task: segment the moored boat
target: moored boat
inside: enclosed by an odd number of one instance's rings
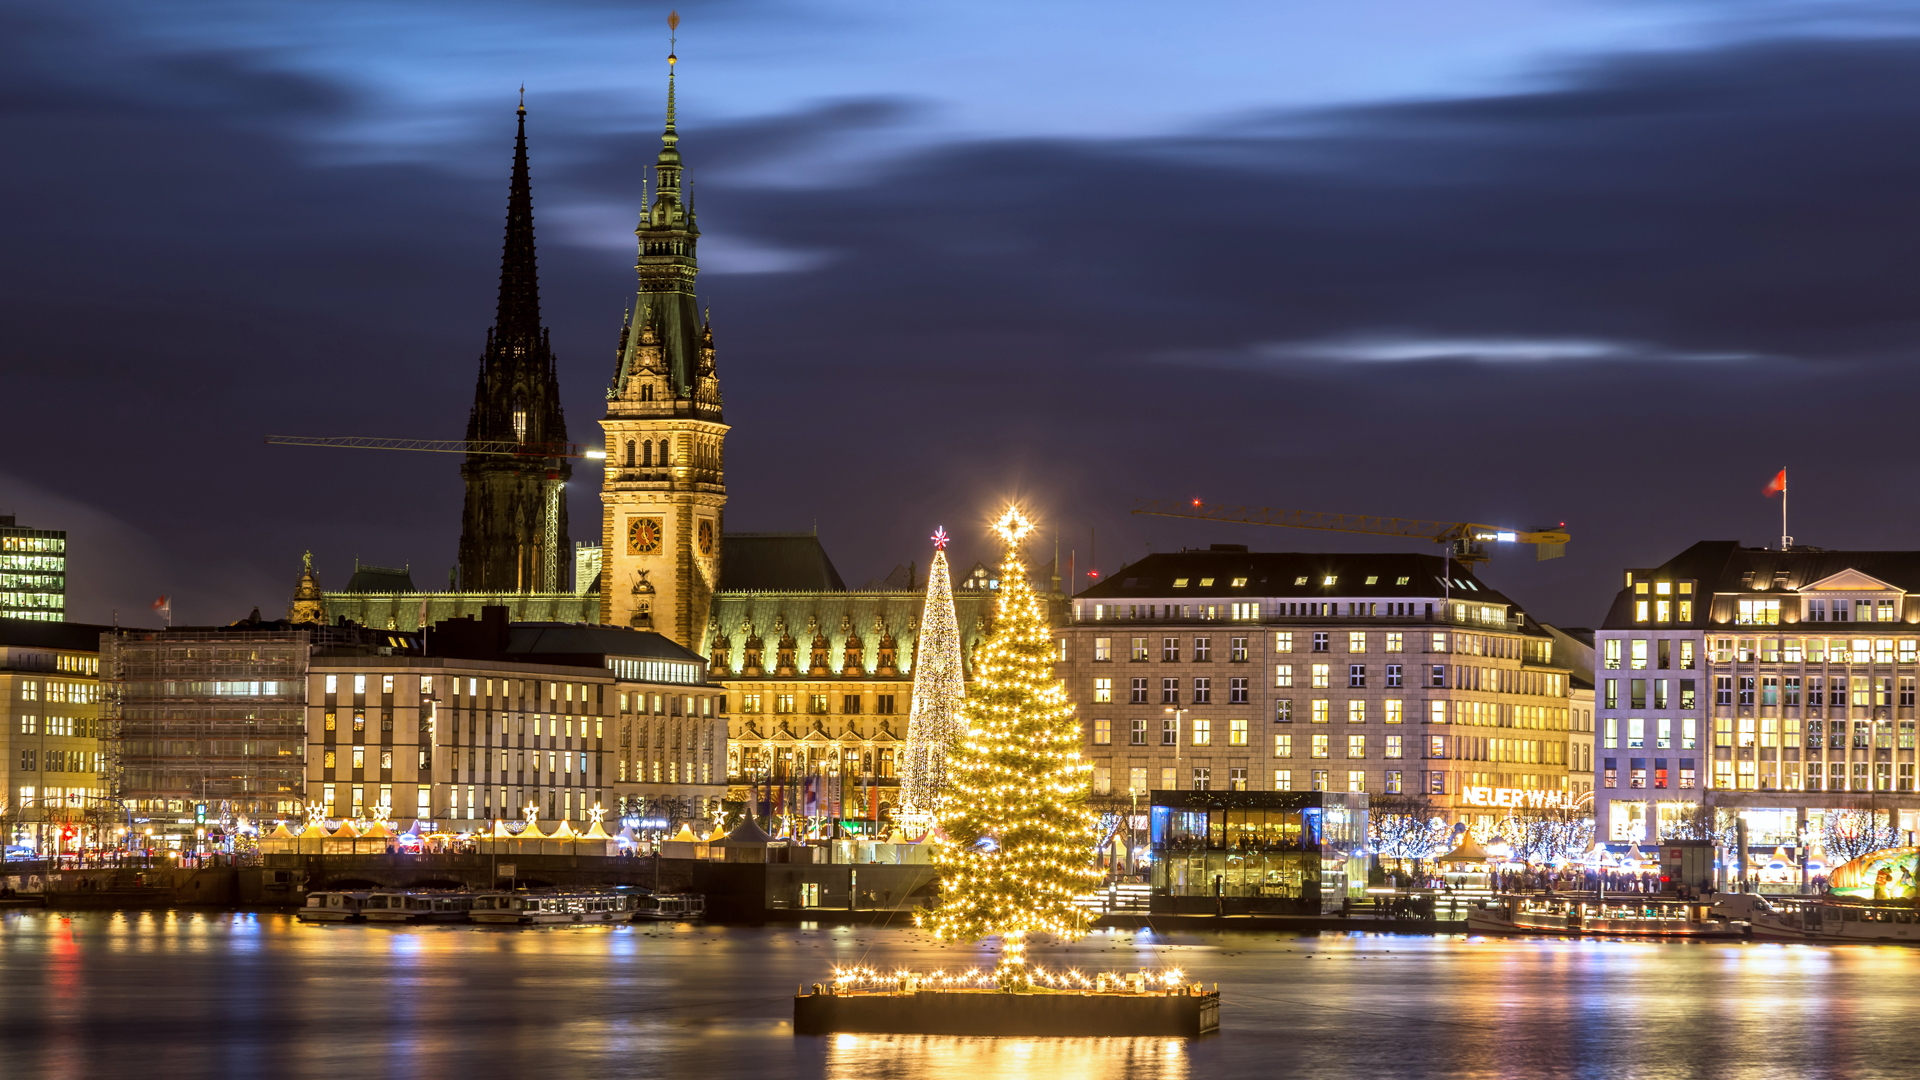
[[[634,915],[636,897],[632,892],[591,890],[573,891],[554,890],[535,892],[496,892],[482,893],[474,897],[468,918],[475,923],[492,924],[542,925],[600,924],[628,922]]]
[[[473,894],[457,892],[420,892],[376,891],[369,894],[362,909],[363,918],[369,922],[407,923],[464,922],[473,901]]]
[[[1499,894],[1468,909],[1466,921],[1469,933],[1538,934],[1573,936],[1620,936],[1662,938],[1733,938],[1747,936],[1746,923],[1715,911],[1710,902],[1629,895],[1615,896],[1519,895]]]
[[[309,893],[306,898],[306,904],[297,913],[298,920],[311,922],[336,922],[363,921],[363,907],[370,894],[363,891],[320,891]]]
[[[1755,938],[1815,942],[1920,943],[1920,911],[1911,903],[1844,902],[1827,897],[1765,897],[1754,894],[1724,894],[1715,898],[1715,909],[1750,922]]]
[[[704,896],[699,894],[661,894],[636,897],[637,904],[632,914],[633,920],[666,921],[696,921],[704,918]]]

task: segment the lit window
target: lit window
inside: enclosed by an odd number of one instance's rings
[[[1214,583],[1215,579],[1211,577],[1202,577],[1199,582],[1199,587],[1211,587]]]
[[[1238,588],[1245,587],[1248,582],[1248,578],[1244,577],[1234,577],[1231,582],[1231,587]]]
[[[1192,721],[1192,746],[1205,746],[1211,744],[1211,719],[1197,718]]]
[[[1276,734],[1274,738],[1274,748],[1273,757],[1278,758],[1289,758],[1293,757],[1292,748],[1292,734]]]
[[[1319,760],[1330,757],[1330,736],[1323,734],[1314,734],[1312,738],[1311,756]]]
[[[1352,759],[1364,759],[1366,755],[1366,737],[1362,735],[1353,735],[1348,738],[1347,758]]]
[[[1188,579],[1183,577],[1175,579],[1172,586],[1174,588],[1183,588],[1187,587]]]
[[[1367,649],[1367,634],[1363,631],[1350,631],[1349,636],[1349,653],[1365,653]]]
[[[1324,586],[1334,586],[1337,582],[1337,576],[1333,575],[1329,575],[1324,578],[1323,583]]]
[[[1368,575],[1365,580],[1365,585],[1376,585],[1379,579],[1377,575]]]
[[[1231,719],[1229,723],[1229,744],[1235,746],[1246,746],[1248,741],[1248,721],[1244,719]]]
[[[1349,700],[1349,710],[1348,723],[1365,723],[1367,718],[1366,713],[1366,700]]]
[[[1328,688],[1330,684],[1330,665],[1324,664],[1316,664],[1311,666],[1311,688]]]
[[[1325,699],[1314,699],[1312,703],[1312,709],[1311,722],[1317,724],[1325,724],[1329,722],[1330,714],[1330,702]]]

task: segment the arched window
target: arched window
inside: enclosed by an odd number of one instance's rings
[[[662,467],[666,467],[670,464],[669,457],[669,441],[664,439],[659,442],[659,462]]]
[[[650,467],[652,463],[652,444],[650,440],[643,443],[643,459],[642,463],[643,467]]]
[[[626,444],[626,459],[625,463],[627,467],[631,468],[635,466],[636,445],[634,440],[629,440]]]
[[[650,401],[654,400],[654,386],[650,383],[645,383],[641,389],[641,401]]]

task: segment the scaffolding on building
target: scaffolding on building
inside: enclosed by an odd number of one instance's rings
[[[196,804],[219,807],[257,821],[297,817],[304,793],[306,676],[312,649],[334,634],[355,634],[358,629],[310,626],[293,629],[122,630],[103,638],[101,662],[102,720],[114,797],[125,800],[136,818],[191,825]]]

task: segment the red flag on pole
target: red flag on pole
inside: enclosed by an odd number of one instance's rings
[[[1787,488],[1786,471],[1784,467],[1766,486],[1763,493],[1766,497],[1772,497],[1775,493],[1784,494]]]

